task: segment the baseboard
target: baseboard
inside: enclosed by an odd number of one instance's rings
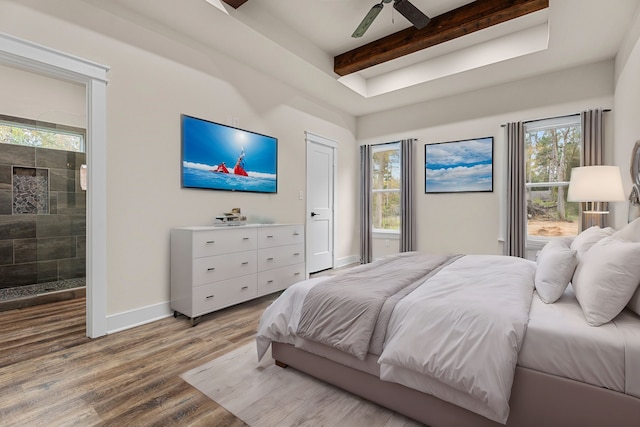
[[[335,264],[334,268],[339,268],[352,264],[359,263],[361,258],[357,255],[351,255],[351,256],[338,259],[335,260]]]
[[[113,333],[128,329],[168,317],[173,315],[169,302],[165,302],[128,311],[107,316],[107,334]]]
[[[118,332],[168,317],[173,315],[169,302],[165,302],[111,315],[107,315],[107,334]],[[336,259],[334,268],[340,268],[355,263],[359,263],[360,259],[356,254],[352,256]]]

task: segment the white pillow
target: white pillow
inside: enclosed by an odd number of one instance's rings
[[[615,237],[634,242],[640,242],[640,218],[638,218],[633,221],[614,233]]]
[[[537,258],[537,266],[535,274],[535,287],[541,300],[546,303],[553,303],[558,300],[565,290],[571,280],[578,262],[576,256],[576,250],[570,248],[572,238],[554,239],[546,244],[540,252]]]
[[[601,228],[596,225],[585,230],[576,236],[571,245],[571,249],[575,249],[578,253],[576,255],[579,261],[585,253],[596,243],[600,241],[600,240],[613,234],[615,230],[609,227],[605,228]]]
[[[608,322],[620,313],[630,300],[640,283],[640,242],[629,242],[611,236],[603,239],[590,248],[579,262],[573,277],[572,285],[577,299],[590,326],[598,326]]]
[[[615,237],[635,242],[640,242],[640,218],[638,218],[633,221],[614,233]],[[627,306],[628,308],[640,316],[640,288],[638,288],[632,297]]]

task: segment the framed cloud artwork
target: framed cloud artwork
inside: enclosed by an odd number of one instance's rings
[[[429,144],[425,144],[425,193],[452,193],[475,192],[493,192],[493,136],[473,139]]]

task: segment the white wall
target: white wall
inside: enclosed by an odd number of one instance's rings
[[[298,200],[298,192],[305,189],[305,130],[338,141],[338,225],[337,259],[350,257],[358,253],[357,230],[354,216],[357,211],[357,179],[353,173],[358,164],[358,154],[355,142],[355,118],[330,109],[286,85],[214,51],[202,51],[114,17],[81,1],[56,2],[55,9],[42,13],[23,4],[0,3],[0,25],[4,32],[109,66],[107,147],[108,185],[108,265],[107,314],[116,315],[152,306],[169,307],[169,231],[172,226],[212,223],[213,217],[233,207],[240,207],[246,214],[267,217],[277,222],[305,222],[305,200]],[[225,123],[228,117],[237,117],[241,128],[275,136],[279,139],[278,195],[220,192],[180,188],[180,113]],[[50,3],[35,1],[27,4],[48,9]],[[88,28],[98,28],[105,33],[98,33]]]
[[[400,242],[398,237],[396,236],[389,237],[385,236],[381,237],[374,235],[372,239],[372,253],[373,259],[379,259],[392,254],[397,254],[399,251],[399,246]]]
[[[418,250],[428,252],[502,254],[503,214],[505,210],[504,179],[506,156],[503,124],[511,121],[530,120],[576,113],[589,108],[611,108],[613,104],[613,90],[614,70],[613,61],[606,61],[485,89],[431,102],[423,103],[388,112],[361,117],[358,121],[358,140],[359,144],[388,142],[406,138],[418,138],[415,165]],[[424,144],[494,136],[494,191],[490,193],[424,194]],[[612,132],[610,128],[607,137],[610,141]]]
[[[86,128],[86,98],[84,86],[51,78],[5,66],[0,66],[0,109],[0,114],[81,128]]]
[[[629,34],[616,60],[616,79],[614,108],[616,113],[614,123],[614,136],[615,140],[614,161],[621,168],[623,184],[626,196],[630,194],[632,182],[630,172],[630,161],[633,147],[636,141],[640,140],[640,13],[640,9],[636,14],[635,24]],[[617,203],[622,208],[615,211],[615,221],[618,226],[627,223],[629,202]]]

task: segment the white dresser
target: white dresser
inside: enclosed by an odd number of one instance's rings
[[[193,326],[199,317],[207,313],[284,289],[296,282],[305,279],[304,228],[303,224],[278,224],[276,225],[251,225],[226,227],[200,226],[173,228],[171,232],[171,305],[175,318],[180,312],[190,318]]]

